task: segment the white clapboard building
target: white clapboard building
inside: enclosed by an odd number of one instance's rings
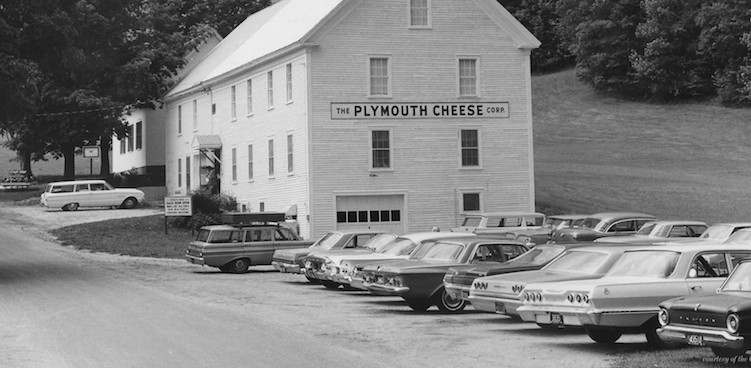
[[[241,211],[281,211],[296,207],[300,231],[304,237],[317,237],[332,229],[378,228],[400,233],[452,227],[461,222],[465,214],[481,211],[531,211],[534,207],[534,181],[530,71],[530,52],[541,43],[495,0],[283,0],[249,17],[221,42],[166,95],[166,182],[168,195],[185,195],[205,183],[215,167],[221,181],[221,192],[236,197]]]

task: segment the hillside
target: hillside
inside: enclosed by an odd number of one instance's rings
[[[706,104],[675,104],[665,105],[628,102],[599,96],[577,81],[573,70],[533,77],[534,142],[536,190],[537,203],[563,208],[568,211],[584,213],[625,210],[646,212],[664,219],[692,219],[710,222],[729,221],[751,221],[751,191],[749,187],[751,172],[751,146],[749,142],[751,126],[751,109],[732,109]]]

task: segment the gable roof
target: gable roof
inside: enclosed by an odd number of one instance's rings
[[[166,94],[166,98],[172,97],[198,89],[203,85],[288,50],[304,46],[306,42],[322,32],[326,23],[336,21],[336,15],[349,3],[355,3],[362,0],[283,0],[251,15],[218,44],[212,51]],[[512,38],[519,48],[537,48],[541,43],[504,8],[495,0],[472,0],[483,10]]]

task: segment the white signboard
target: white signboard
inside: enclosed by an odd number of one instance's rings
[[[98,146],[84,146],[83,149],[83,157],[86,158],[95,158],[100,157],[100,147]]]
[[[165,197],[164,200],[165,216],[192,216],[192,198],[189,196],[175,196],[173,197]]]
[[[493,118],[509,118],[509,102],[463,102],[461,103],[331,103],[331,116],[332,120],[353,119],[429,119],[452,118],[472,119]]]

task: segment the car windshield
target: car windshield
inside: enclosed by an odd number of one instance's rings
[[[713,225],[707,228],[704,233],[700,237],[701,239],[726,240],[733,232],[736,227],[729,225],[717,224],[719,225]]]
[[[742,229],[742,230],[737,231],[730,236],[724,243],[737,243],[742,244],[751,243],[751,230]]]
[[[438,241],[430,242],[423,243],[420,247],[410,258],[413,259],[440,260],[448,261],[458,259],[464,247],[462,244],[454,243],[446,243]]]
[[[565,253],[553,261],[545,267],[546,271],[573,273],[590,274],[594,274],[599,267],[605,262],[608,257],[606,253],[600,252],[581,250],[572,250]]]
[[[727,279],[721,288],[722,291],[751,291],[751,262],[743,262],[738,265],[732,272]]]
[[[211,232],[210,230],[202,229],[200,230],[199,230],[197,235],[196,237],[196,241],[205,242],[207,242],[210,234]]]
[[[340,233],[327,233],[325,235],[310,247],[321,248],[326,250],[330,250],[333,246],[339,242],[343,235]]]
[[[411,240],[406,238],[397,238],[381,253],[385,255],[396,256],[401,256],[410,255],[418,245]]]
[[[672,274],[677,264],[681,253],[670,251],[640,251],[626,252],[616,263],[607,275],[612,276],[654,277],[662,278],[666,278]]]
[[[516,264],[521,263],[528,263],[536,265],[543,265],[562,253],[567,248],[557,245],[543,244],[545,245],[539,245],[535,247],[523,254],[507,262]]]
[[[370,249],[374,252],[381,253],[391,245],[396,238],[396,235],[390,234],[378,234],[373,237],[368,241],[363,246]]]

